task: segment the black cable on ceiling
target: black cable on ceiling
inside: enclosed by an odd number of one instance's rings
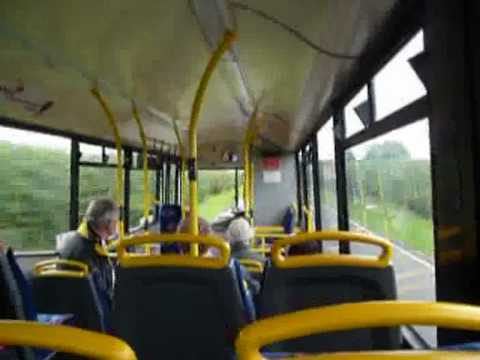
[[[338,59],[351,60],[357,59],[359,57],[358,55],[346,54],[339,53],[326,49],[320,45],[316,44],[299,31],[295,29],[289,25],[283,22],[271,15],[261,10],[257,9],[245,4],[238,2],[229,2],[230,6],[235,9],[247,11],[256,15],[282,28],[301,41],[316,51],[326,56]]]

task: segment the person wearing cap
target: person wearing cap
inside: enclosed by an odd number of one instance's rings
[[[243,217],[238,217],[231,222],[228,227],[225,234],[226,238],[230,245],[231,249],[231,256],[239,260],[244,259],[248,259],[263,262],[265,258],[260,254],[253,251],[250,246],[250,242],[254,236],[254,231],[248,221]]]
[[[91,273],[98,292],[102,300],[104,310],[110,310],[113,296],[113,266],[103,246],[110,237],[115,236],[120,212],[118,206],[112,199],[106,198],[100,198],[91,201],[87,209],[82,222],[76,231],[71,231],[62,235],[62,244],[58,249],[60,259],[75,260],[87,264]]]

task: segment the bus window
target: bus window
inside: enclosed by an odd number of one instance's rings
[[[116,164],[116,160],[117,158],[115,149],[107,147],[102,147],[97,145],[93,145],[84,143],[80,143],[81,162],[97,163]]]
[[[434,246],[432,212],[432,199],[429,130],[428,119],[424,119],[354,147],[346,152],[347,182],[347,192],[351,230],[372,233],[386,237],[395,243],[394,264],[396,272],[398,295],[400,299],[411,300],[435,300]],[[436,340],[432,329],[422,328],[424,338],[432,343]],[[361,253],[369,250],[353,244],[352,253]]]
[[[199,207],[200,215],[209,221],[213,221],[218,216],[235,206],[235,170],[201,170],[199,173]],[[240,199],[243,193],[242,181],[239,185],[240,189]]]
[[[142,170],[132,170],[130,173],[130,195],[131,193],[130,201],[129,220],[131,228],[139,225],[140,221],[143,217],[143,213],[144,209],[143,205],[144,193],[144,174]],[[149,171],[150,199],[152,201],[154,201],[155,191],[155,171]],[[153,209],[153,206],[150,207]]]
[[[32,132],[1,127],[0,132],[0,197],[0,239],[17,250],[31,251],[36,250],[53,250],[55,246],[55,235],[69,228],[69,191],[70,143],[69,139]]]
[[[421,31],[416,35],[400,50],[398,54],[382,68],[374,78],[376,105],[376,118],[381,119],[426,94],[426,89],[409,63],[408,60],[422,52],[424,48],[423,37],[423,32]]]
[[[337,229],[337,202],[335,162],[334,136],[333,129],[333,121],[331,118],[321,129],[317,134],[319,165],[321,184],[320,190],[321,192],[321,216],[323,229]]]
[[[361,104],[367,101],[368,97],[367,86],[364,86],[350,102],[346,105],[345,110],[345,118],[346,136],[348,137],[364,129],[364,125],[357,114],[355,108]]]
[[[326,124],[318,131],[317,136],[320,179],[321,220],[322,222],[322,229],[326,230],[338,228],[337,213],[337,200],[336,181],[335,158],[334,139],[333,120],[330,118]],[[323,252],[329,252],[338,253],[339,247],[337,241],[324,241]]]

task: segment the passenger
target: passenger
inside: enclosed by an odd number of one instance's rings
[[[90,270],[99,294],[102,298],[103,306],[110,313],[113,294],[113,266],[103,248],[109,238],[115,234],[119,217],[119,209],[115,202],[108,198],[102,198],[91,201],[87,209],[82,223],[76,231],[72,231],[64,235],[61,248],[58,249],[60,258],[80,261],[88,264]]]
[[[201,217],[198,218],[199,234],[203,236],[210,235],[212,231],[211,227],[208,221]],[[200,243],[199,248],[199,255],[202,256],[214,257],[217,256],[216,249],[212,249]],[[188,213],[184,220],[183,219],[178,228],[178,233],[189,233],[189,228],[190,218]],[[190,245],[182,244],[183,253],[188,254],[190,250]]]
[[[313,241],[310,241],[295,245],[291,245],[288,250],[288,255],[294,256],[297,255],[305,255],[319,253],[320,251],[320,245],[318,241],[317,241],[311,240]]]
[[[160,214],[160,231],[162,234],[175,233],[182,219],[182,211],[180,206],[171,204],[172,205],[166,204],[161,207]],[[164,254],[173,254],[182,252],[182,248],[176,243],[164,243],[161,247],[161,252]]]
[[[243,217],[239,217],[231,222],[228,227],[225,235],[231,247],[231,256],[239,260],[243,259],[247,259],[254,260],[262,262],[266,259],[262,255],[253,251],[250,246],[250,242],[254,237],[254,231],[248,221]]]

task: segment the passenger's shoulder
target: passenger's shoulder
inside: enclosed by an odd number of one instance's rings
[[[77,255],[89,250],[89,241],[81,236],[77,231],[70,231],[59,235],[59,237],[57,249],[61,256],[66,257],[70,257],[73,255]]]

